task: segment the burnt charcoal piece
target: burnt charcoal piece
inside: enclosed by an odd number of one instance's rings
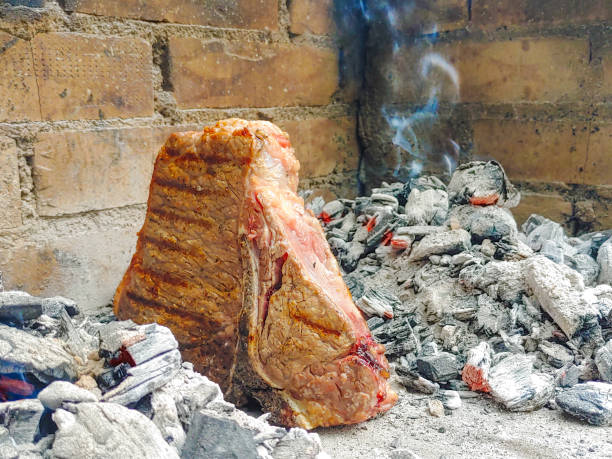
[[[23,325],[24,322],[38,318],[43,313],[42,308],[42,299],[31,296],[23,292],[0,292],[0,322],[10,324]]]
[[[296,194],[299,166],[286,134],[271,123],[229,119],[199,131],[171,135],[156,160],[150,189],[146,219],[138,239],[136,253],[116,293],[114,304],[117,316],[142,323],[155,321],[170,328],[176,336],[185,360],[192,361],[197,369],[219,383],[229,398],[240,404],[253,397],[282,424],[309,427],[361,422],[389,409],[398,397],[387,385],[388,369],[383,346],[374,342],[363,317],[352,300],[317,218],[304,208],[303,200]],[[345,205],[339,200],[330,211],[341,215]]]
[[[509,181],[502,166],[497,161],[475,161],[461,165],[456,169],[448,186],[448,197],[452,205],[468,204],[477,205],[496,205],[504,207],[515,207],[520,200],[520,194]]]
[[[99,387],[105,393],[122,382],[128,375],[127,370],[129,369],[129,365],[126,363],[121,363],[115,367],[110,370],[105,372],[98,375],[96,379]]]
[[[259,457],[256,451],[256,444],[253,438],[254,432],[244,428],[229,420],[215,417],[200,411],[194,414],[181,456],[183,458],[199,458],[222,459],[230,458],[241,459],[255,459]]]
[[[441,382],[448,381],[455,378],[459,375],[457,360],[453,354],[443,352],[434,355],[421,357],[417,359],[417,365],[419,373],[429,380],[437,382]]]
[[[590,382],[583,384],[579,384],[558,394],[555,400],[559,407],[567,413],[594,425],[612,425],[612,384],[597,382]]]

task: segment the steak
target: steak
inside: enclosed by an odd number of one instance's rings
[[[197,132],[172,133],[157,157],[151,182],[145,222],[139,234],[136,251],[114,298],[116,316],[142,323],[155,321],[168,327],[176,334],[184,359],[192,361],[197,369],[219,383],[227,397],[238,404],[254,398],[282,425],[308,428],[361,422],[391,408],[398,397],[387,384],[389,374],[383,346],[374,341],[364,319],[353,302],[318,221],[296,193],[299,166],[286,134],[270,122],[228,119]]]

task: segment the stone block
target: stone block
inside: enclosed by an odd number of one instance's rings
[[[170,75],[179,109],[218,107],[263,107],[328,104],[338,85],[338,65],[336,51],[305,45],[299,46],[286,44],[234,43],[215,40],[203,42],[195,38],[183,37],[171,37],[169,41],[171,64]]]
[[[53,132],[40,134],[34,148],[34,174],[38,211],[40,215],[51,216],[116,207],[146,202],[154,159],[165,138],[165,133],[147,128],[133,128],[129,129],[109,129],[86,131]]]
[[[37,35],[32,41],[34,65],[40,96],[40,110],[44,120],[123,118],[153,115],[152,53],[150,44],[143,39],[131,37],[102,37],[77,33],[49,33]]]
[[[316,35],[325,35],[330,33],[333,29],[333,0],[294,0],[289,3],[290,23],[290,31],[295,34],[302,34],[306,33]]]
[[[477,102],[488,103],[547,102],[554,103],[580,101],[589,102],[592,94],[584,89],[590,79],[588,39],[556,38],[526,38],[509,41],[483,42],[466,41],[436,44],[432,49],[425,50],[421,47],[407,46],[401,47],[390,68],[389,85],[394,101],[425,102],[435,87],[440,100],[447,101]],[[413,74],[412,78],[405,77]]]
[[[16,37],[0,31],[0,101],[0,121],[40,120],[41,116],[38,98],[38,90],[33,65],[31,49],[29,43]]]
[[[59,234],[42,230],[38,233],[23,234],[18,242],[8,247],[0,247],[0,269],[3,273],[6,289],[21,289],[40,296],[53,296],[59,292],[77,302],[82,312],[87,313],[109,304],[132,256],[135,247],[137,230],[141,227],[144,216],[144,209],[140,212],[135,211],[124,220],[114,225],[106,218],[103,229],[78,229],[78,225],[68,225],[72,230]]]
[[[584,122],[546,122],[506,120],[478,120],[473,123],[475,153],[492,158],[502,163],[511,179],[523,181],[546,182],[588,183],[589,177],[585,172],[585,165],[589,143],[589,131],[588,124]]]
[[[297,157],[300,162],[300,179],[324,176],[332,173],[356,170],[358,166],[359,156],[359,148],[357,142],[356,121],[354,117],[345,117],[337,119],[318,118],[300,121],[282,121],[277,124],[288,132]]]
[[[504,26],[527,25],[538,23],[560,24],[567,23],[580,24],[610,20],[612,16],[608,0],[498,0],[494,2],[486,0],[472,0],[472,24],[479,28],[492,29]]]
[[[175,0],[171,2],[164,0],[92,0],[65,0],[65,10],[104,16],[122,17],[150,21],[201,25],[219,27],[278,30],[278,0]]]
[[[8,137],[0,136],[0,229],[11,228],[21,225],[21,196],[16,144],[14,140]]]

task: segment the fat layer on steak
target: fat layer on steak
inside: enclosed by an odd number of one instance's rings
[[[299,166],[286,134],[270,122],[228,119],[199,131],[172,134],[157,157],[150,189],[147,212],[133,259],[116,293],[114,303],[116,315],[142,323],[156,321],[171,328],[179,341],[184,358],[221,385],[226,394],[238,404],[254,397],[283,425],[296,425],[307,428],[361,422],[389,409],[398,397],[387,385],[388,369],[383,346],[373,340],[364,318],[355,306],[315,216],[304,208],[303,200],[296,194]]]

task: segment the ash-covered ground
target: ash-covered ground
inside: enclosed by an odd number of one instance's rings
[[[509,209],[519,204],[520,196],[497,162],[475,162],[460,166],[447,186],[436,177],[422,177],[403,183],[384,184],[369,196],[324,203],[320,198],[308,199],[310,208],[322,221],[329,243],[339,262],[356,304],[366,315],[374,337],[385,344],[396,382],[401,385],[400,402],[390,413],[364,425],[320,431],[325,449],[334,457],[411,457],[409,450],[424,457],[462,456],[479,457],[552,457],[580,455],[612,456],[612,277],[612,230],[568,238],[559,224],[534,214],[519,229]]]

